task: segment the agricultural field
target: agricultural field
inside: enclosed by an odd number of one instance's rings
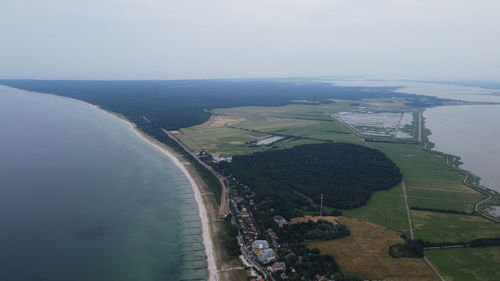
[[[379,149],[391,158],[400,168],[404,176],[407,189],[408,199],[410,207],[416,207],[462,211],[470,213],[474,202],[481,200],[484,196],[476,191],[466,186],[461,184],[462,176],[458,173],[445,165],[444,159],[440,156],[423,151],[421,147],[416,145],[402,144],[372,143],[372,147]]]
[[[500,272],[499,268],[500,262],[500,247],[495,247],[463,248],[447,249],[443,249],[427,251],[426,253],[432,260],[432,262],[438,266],[441,273],[445,278],[446,280],[455,281],[472,281],[470,280],[487,281],[500,280]]]
[[[246,131],[225,126],[217,127],[208,127],[205,123],[200,125],[183,129],[180,130],[180,133],[174,135],[190,149],[195,152],[199,152],[203,149],[214,154],[228,155],[243,154],[248,153],[255,150],[244,144],[257,139],[263,139],[271,135],[267,134],[250,131]]]
[[[423,259],[409,258],[396,259],[389,256],[388,251],[389,246],[395,244],[403,242],[403,239],[393,232],[377,225],[365,221],[343,217],[339,217],[335,219],[340,223],[346,225],[351,232],[350,236],[344,238],[328,241],[315,241],[307,244],[309,248],[317,248],[324,254],[332,254],[344,273],[361,275],[364,279],[385,280],[399,280],[403,281],[422,280],[438,280],[434,274],[426,264]]]
[[[383,226],[396,232],[402,234],[409,236],[409,227],[405,209],[405,205],[401,185],[397,185],[389,190],[378,191],[373,194],[367,205],[357,208],[343,211],[343,214],[350,217],[357,218],[369,221],[378,225]]]
[[[436,242],[451,242],[462,241],[466,242],[477,238],[500,237],[500,225],[482,217],[478,216],[443,213],[420,211],[413,210],[412,215],[413,223],[416,237],[425,241]]]
[[[341,124],[333,118],[331,114],[351,108],[347,103],[336,103],[327,105],[293,105],[278,107],[245,107],[218,109],[214,110],[211,118],[205,123],[191,127],[182,129],[174,135],[194,152],[205,150],[212,154],[226,156],[245,154],[271,148],[267,146],[250,145],[266,138],[274,136],[285,136],[285,139],[272,144],[276,148],[289,148],[300,144],[317,143],[328,141],[357,143],[362,144],[361,140],[355,136]]]

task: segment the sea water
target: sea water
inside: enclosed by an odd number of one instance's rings
[[[5,281],[95,281],[202,280],[207,278],[206,261],[201,235],[201,223],[191,187],[187,179],[170,159],[135,135],[127,124],[79,101],[43,94],[33,93],[0,86],[0,280]]]

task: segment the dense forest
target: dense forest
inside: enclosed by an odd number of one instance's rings
[[[105,109],[122,114],[130,120],[135,122],[144,116],[156,126],[171,130],[196,125],[210,119],[210,109],[243,106],[278,106],[290,104],[292,100],[301,100],[305,99],[322,103],[330,103],[333,98],[338,99],[359,100],[364,98],[391,97],[398,97],[407,99],[412,102],[416,102],[425,97],[425,100],[433,99],[438,102],[439,98],[392,92],[396,87],[340,87],[325,83],[315,83],[302,80],[292,80],[288,79],[283,81],[261,80],[174,80],[152,81],[82,81],[60,80],[0,80],[0,84],[31,91],[47,93],[78,99],[97,105]]]
[[[316,203],[320,203],[320,195],[324,194],[324,205],[342,209],[354,208],[366,204],[374,191],[388,189],[401,182],[401,174],[399,168],[386,156],[380,151],[358,145],[345,143],[322,143],[297,146],[290,149],[265,151],[241,156],[234,156],[231,164],[225,164],[224,171],[231,174],[241,183],[249,186],[254,190],[256,202],[263,202],[278,213],[288,217],[296,216],[293,210],[300,208],[310,208],[311,203],[305,195]]]

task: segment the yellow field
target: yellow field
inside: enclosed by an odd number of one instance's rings
[[[389,246],[398,243],[402,243],[404,240],[392,231],[377,225],[361,220],[344,217],[339,217],[335,219],[340,223],[346,225],[351,232],[350,236],[340,239],[328,241],[316,241],[308,244],[309,248],[319,248],[322,254],[332,254],[344,273],[353,274],[358,274],[366,279],[387,280],[415,281],[430,280],[438,280],[432,271],[426,264],[423,259],[405,258],[396,259],[389,256],[388,251]]]

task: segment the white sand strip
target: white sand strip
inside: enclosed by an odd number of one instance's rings
[[[218,274],[215,262],[214,251],[212,240],[210,236],[210,232],[208,223],[209,221],[207,213],[200,190],[196,183],[186,168],[179,159],[166,149],[156,140],[137,129],[136,125],[123,117],[108,111],[104,110],[97,106],[87,103],[86,104],[108,115],[127,123],[132,131],[140,138],[160,151],[172,160],[175,165],[182,171],[190,183],[193,190],[199,213],[202,225],[202,237],[207,259],[207,267],[209,273],[208,280],[211,281],[219,281]]]
[[[202,225],[202,236],[207,262],[207,267],[209,275],[207,281],[218,281],[219,279],[218,273],[215,262],[214,248],[210,234],[209,221],[206,209],[202,198],[200,189],[183,164],[159,142],[153,138],[140,131],[136,126],[123,116],[112,112],[107,111],[97,106],[78,99],[71,98],[48,93],[40,93],[51,95],[60,98],[65,98],[88,105],[98,111],[102,112],[107,115],[125,122],[134,133],[135,134],[144,141],[157,149],[172,160],[175,165],[182,171],[190,183],[193,190],[198,209],[198,210]],[[19,91],[25,91],[24,89]],[[25,92],[31,92],[30,90]]]

